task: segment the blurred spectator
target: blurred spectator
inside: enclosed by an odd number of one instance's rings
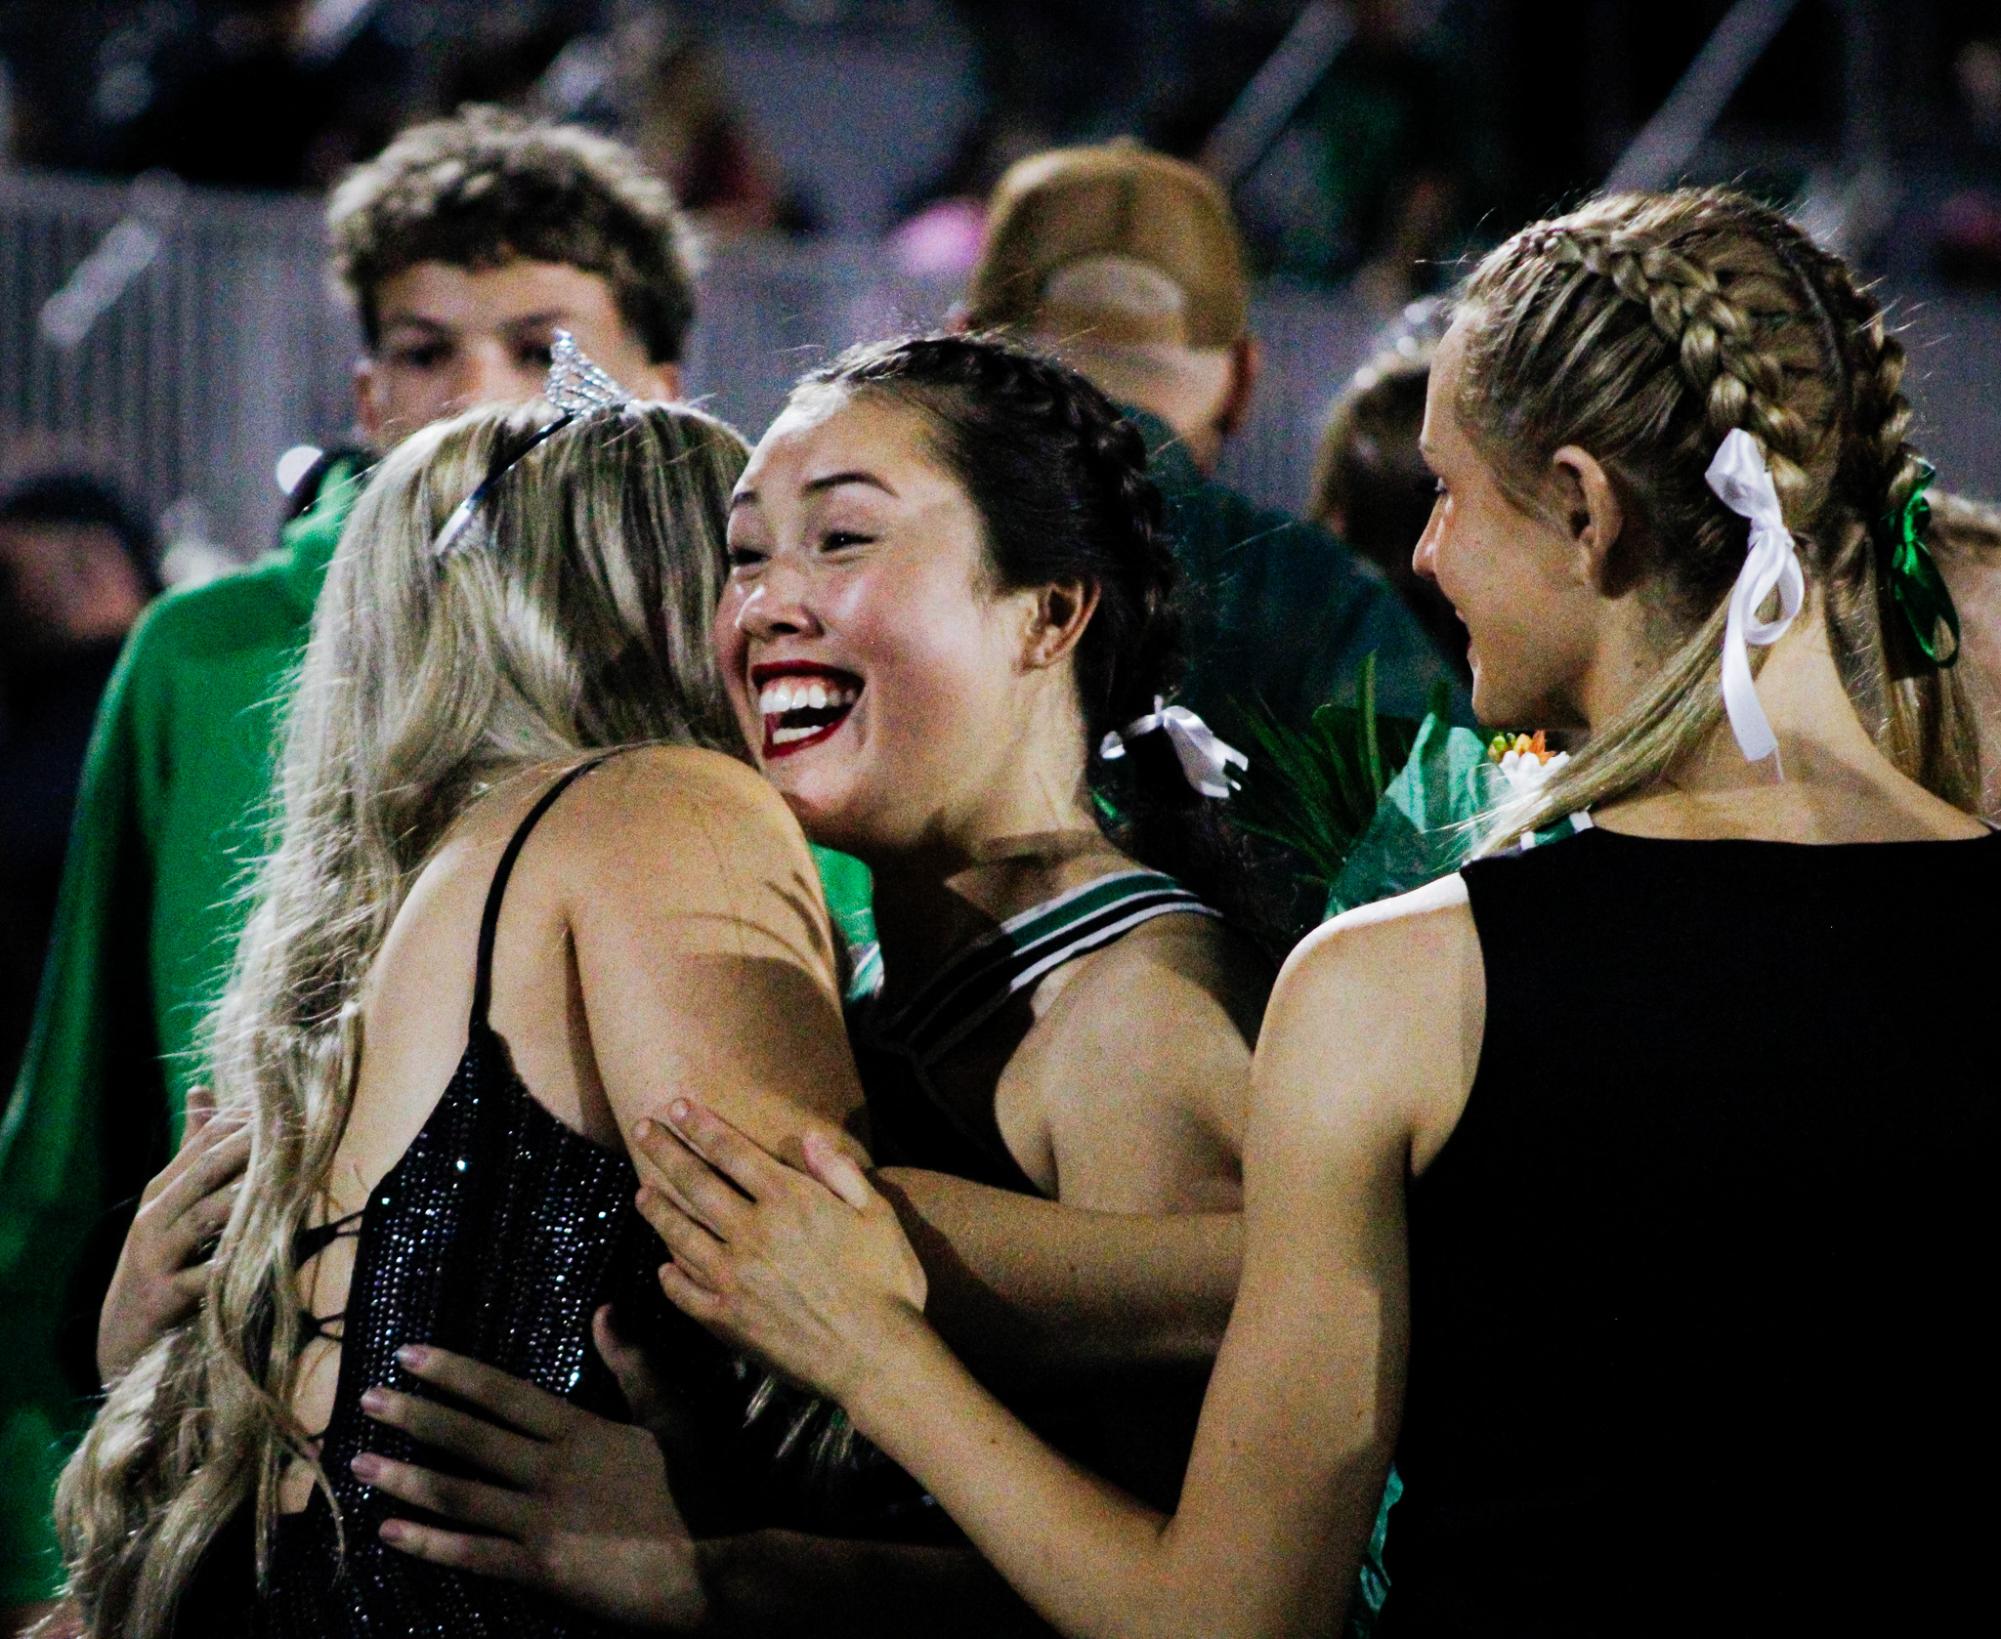
[[[1453,92],[1441,62],[1419,31],[1416,12],[1409,0],[1349,0],[1353,33],[1301,113],[1313,169],[1309,186],[1261,224],[1258,239],[1275,268],[1327,282],[1362,276],[1385,306],[1440,282],[1434,265],[1454,250],[1470,192],[1469,106]]]
[[[127,175],[163,168],[192,181],[234,186],[290,189],[323,184],[354,160],[378,148],[401,121],[415,92],[420,62],[389,21],[401,7],[272,0],[17,0],[0,11],[0,48],[16,66],[22,158],[44,165]]]
[[[1325,531],[1253,503],[1209,478],[1226,439],[1244,423],[1255,387],[1261,354],[1249,326],[1249,290],[1236,223],[1218,186],[1195,167],[1128,143],[1048,152],[1022,161],[1005,175],[990,202],[988,239],[969,286],[963,318],[973,327],[1009,329],[1060,355],[1130,410],[1148,440],[1178,554],[1190,585],[1186,698],[1197,710],[1227,724],[1234,707],[1260,701],[1284,722],[1301,723],[1320,703],[1349,693],[1363,657],[1374,653],[1384,708],[1417,715],[1446,667],[1421,629],[1378,573]]]
[[[685,215],[710,233],[805,232],[813,225],[802,198],[789,187],[730,92],[716,54],[703,33],[685,22],[674,5],[641,4],[612,8],[616,19],[599,27],[578,9],[547,8],[513,22],[501,13],[486,19],[488,35],[449,66],[443,81],[444,103],[496,103],[554,121],[613,131],[652,173],[667,181]]]
[[[804,232],[812,224],[798,197],[786,189],[774,165],[728,92],[717,57],[701,37],[675,25],[667,15],[649,10],[618,33],[620,132],[648,168],[669,182],[682,209],[711,230],[726,233],[766,230]]]
[[[1969,152],[1968,170],[1985,181],[1953,192],[1940,206],[1936,257],[1941,274],[1964,283],[2001,284],[2001,190],[1992,180],[2001,169],[2001,26],[1990,15],[1986,29],[1959,43],[1952,59],[1952,78]]]
[[[157,586],[155,533],[142,514],[109,486],[89,477],[53,474],[18,482],[0,496],[0,1085],[10,1085],[25,1041],[80,776],[99,698],[115,665],[122,641]]]
[[[985,197],[1011,165],[1028,155],[1060,144],[1109,136],[1137,128],[1152,79],[1162,66],[1148,48],[1163,17],[1191,9],[1168,0],[1143,0],[1115,7],[1073,5],[1063,0],[954,0],[953,9],[972,40],[982,114],[964,136],[946,170],[908,203],[914,207],[948,199]]]
[[[1335,400],[1318,446],[1307,517],[1339,537],[1380,569],[1463,680],[1470,682],[1466,632],[1454,609],[1434,583],[1417,575],[1412,565],[1413,550],[1433,511],[1437,486],[1418,449],[1435,336],[1410,333],[1358,370]]]

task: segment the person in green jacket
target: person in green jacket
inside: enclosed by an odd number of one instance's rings
[[[99,1384],[94,1352],[97,1310],[138,1192],[177,1143],[188,1092],[202,1077],[201,1027],[226,978],[247,906],[240,891],[264,843],[282,702],[366,454],[324,460],[276,551],[247,569],[158,599],[132,633],[103,701],[90,748],[32,1035],[0,1135],[0,1520],[0,1633],[11,1633],[52,1595],[60,1578],[47,1508],[55,1474]],[[680,219],[668,189],[614,142],[476,108],[408,131],[336,188],[328,210],[335,272],[357,307],[366,350],[355,371],[359,430],[371,451],[472,403],[527,400],[541,392],[553,330],[563,328],[637,396],[672,399],[695,303]]]
[[[1259,706],[1283,724],[1303,727],[1317,705],[1351,696],[1362,659],[1374,655],[1378,706],[1394,714],[1422,719],[1437,681],[1448,680],[1454,720],[1471,722],[1470,703],[1459,680],[1381,572],[1326,530],[1250,501],[1212,477],[1226,442],[1247,419],[1261,356],[1249,326],[1249,288],[1238,230],[1225,194],[1209,176],[1183,162],[1123,141],[1033,154],[1009,168],[989,201],[987,237],[959,316],[968,328],[1006,330],[1061,357],[1123,406],[1145,434],[1190,594],[1189,667],[1181,698],[1226,731],[1247,707]]]

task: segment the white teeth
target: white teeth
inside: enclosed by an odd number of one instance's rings
[[[780,678],[765,684],[758,694],[758,708],[762,715],[779,715],[799,709],[823,709],[851,705],[859,698],[859,687],[820,679],[802,679]]]

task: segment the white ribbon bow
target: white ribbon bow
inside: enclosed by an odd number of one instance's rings
[[[1128,742],[1157,730],[1165,731],[1189,785],[1204,797],[1227,799],[1234,789],[1227,774],[1230,767],[1248,768],[1248,756],[1220,740],[1197,713],[1181,705],[1168,706],[1156,695],[1153,711],[1102,737],[1099,754],[1108,761],[1125,756]]]
[[[1744,758],[1754,763],[1777,753],[1776,738],[1759,700],[1749,662],[1748,645],[1769,646],[1787,631],[1804,603],[1804,579],[1793,536],[1787,527],[1769,469],[1754,439],[1742,429],[1733,429],[1723,440],[1706,473],[1708,485],[1727,507],[1750,522],[1747,555],[1730,596],[1722,654],[1722,691],[1727,718]],[[1775,590],[1779,596],[1777,616],[1766,622],[1757,614]]]

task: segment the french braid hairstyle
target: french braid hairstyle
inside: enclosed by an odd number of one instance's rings
[[[982,520],[988,564],[997,588],[1005,591],[1072,579],[1097,587],[1098,604],[1074,652],[1077,689],[1100,820],[1113,844],[1141,863],[1176,877],[1255,938],[1265,939],[1270,918],[1257,904],[1239,839],[1215,803],[1191,789],[1164,733],[1141,736],[1114,762],[1098,755],[1103,736],[1152,711],[1156,697],[1172,697],[1183,668],[1180,574],[1140,433],[1102,392],[1078,372],[1016,343],[979,335],[926,334],[853,348],[799,384],[878,396],[914,409],[928,422],[938,459],[965,491]]]
[[[1744,561],[1746,525],[1709,491],[1705,472],[1725,434],[1741,427],[1762,449],[1809,581],[1823,589],[1831,645],[1858,713],[1895,766],[1949,802],[1974,810],[1980,781],[1970,713],[1955,673],[1930,662],[1891,596],[1885,571],[1892,521],[1918,486],[1924,466],[1907,439],[1912,413],[1903,393],[1904,351],[1850,268],[1774,210],[1726,189],[1611,195],[1520,231],[1479,263],[1460,295],[1468,349],[1456,413],[1510,497],[1531,512],[1549,505],[1543,480],[1555,451],[1568,444],[1588,449],[1609,472],[1629,519],[1629,571],[1653,593],[1654,611],[1675,642],[1655,680],[1532,798],[1503,812],[1490,851],[1569,814],[1644,786],[1690,754],[1721,722],[1719,659],[1729,592]]]

